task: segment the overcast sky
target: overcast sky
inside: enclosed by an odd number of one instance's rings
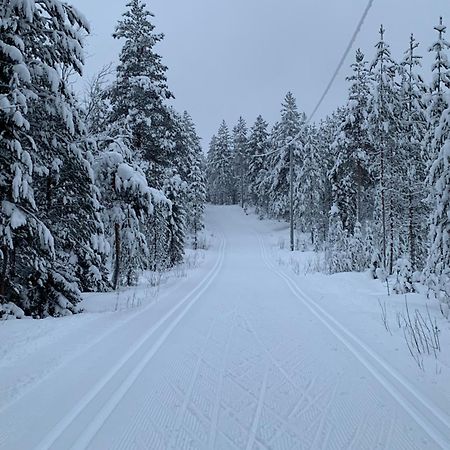
[[[309,114],[316,104],[338,63],[367,4],[365,0],[147,0],[148,9],[155,14],[156,31],[165,33],[165,40],[157,48],[169,70],[168,75],[169,85],[176,97],[175,106],[178,110],[189,110],[205,146],[224,118],[231,127],[241,114],[251,126],[259,113],[271,124],[278,119],[281,103],[287,91],[291,90],[297,98],[299,108]],[[432,28],[438,23],[440,14],[450,26],[450,0],[375,0],[374,5],[355,44],[372,60],[381,22],[387,28],[386,39],[390,44],[394,58],[399,58],[408,45],[410,33],[414,32],[421,45],[421,51],[424,56],[437,34]],[[116,62],[122,44],[111,37],[115,24],[124,11],[127,0],[68,0],[82,12],[91,23],[92,35],[88,39],[85,75],[89,78],[108,62]],[[347,90],[345,79],[354,54],[352,50],[342,72],[317,115],[316,119],[323,117],[345,102]],[[424,62],[424,71],[429,72],[430,61],[429,56]]]

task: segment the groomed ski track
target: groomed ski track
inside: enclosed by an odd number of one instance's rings
[[[0,412],[0,449],[356,449],[450,449],[450,421],[448,415],[416,389],[405,377],[302,290],[298,281],[277,265],[267,247],[265,222],[251,221],[238,207],[208,207],[208,228],[214,235],[215,260],[197,283],[159,315],[154,306],[141,308],[101,337]]]

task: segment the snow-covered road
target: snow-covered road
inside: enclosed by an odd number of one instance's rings
[[[449,416],[359,338],[303,291],[297,280],[276,265],[266,246],[267,225],[248,217],[236,207],[208,207],[208,228],[215,233],[215,258],[182,296],[176,297],[156,314],[155,307],[144,308],[95,341],[86,351],[81,351],[11,404],[0,410],[0,448],[5,449],[191,449],[421,449],[450,448]]]

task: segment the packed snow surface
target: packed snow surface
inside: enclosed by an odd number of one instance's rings
[[[403,308],[404,296],[387,296],[385,286],[363,274],[320,275],[310,273],[314,255],[297,252],[293,256],[279,244],[288,231],[283,223],[259,221],[236,207],[208,207],[207,228],[211,236],[211,248],[203,254],[202,264],[162,285],[158,296],[146,285],[118,294],[87,295],[84,314],[60,319],[6,321],[0,324],[0,449],[9,449],[256,449],[427,449],[450,448],[450,332],[448,322],[438,316],[436,305],[429,306],[439,322],[442,350],[437,359],[427,356],[421,370],[409,354],[402,333],[395,329],[395,314]],[[380,305],[385,301],[392,334],[387,332],[380,317]],[[426,297],[417,295],[409,298],[411,308],[423,308]]]

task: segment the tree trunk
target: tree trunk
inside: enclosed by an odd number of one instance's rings
[[[120,225],[117,223],[114,224],[115,236],[115,264],[113,276],[113,289],[115,290],[118,288],[120,272],[120,264],[121,250],[121,246]]]
[[[3,246],[1,250],[3,254],[3,265],[2,270],[0,276],[0,298],[4,298],[6,295],[7,276],[9,260],[9,250],[7,246]]]
[[[389,249],[390,247],[389,254],[389,274],[393,274],[394,256],[394,223],[393,206],[392,193],[390,194],[389,203],[389,229],[390,227],[389,234]]]
[[[383,263],[383,268],[385,269],[387,265],[387,247],[386,224],[386,211],[385,190],[384,186],[385,180],[385,168],[384,151],[384,147],[382,143],[381,156],[381,165],[380,182],[381,198],[382,220],[382,247],[383,255],[382,253]]]
[[[244,172],[242,164],[241,165],[241,187],[240,185],[241,191],[241,206],[243,209],[245,205],[244,192]]]
[[[293,149],[291,145],[290,152],[290,159],[289,176],[290,178],[289,182],[290,188],[290,247],[291,251],[295,251],[294,234],[294,208],[293,187],[294,189],[293,182],[293,175],[294,177],[293,168],[294,163],[293,160]]]
[[[361,206],[362,186],[362,169],[360,164],[358,164],[357,167],[357,189],[356,210],[356,222],[361,223]]]
[[[409,207],[408,205],[409,213],[409,238],[410,258],[410,262],[413,272],[416,268],[416,252],[415,243],[414,220],[414,215],[413,202],[411,188],[410,186],[409,190],[410,190],[408,198],[409,198]]]
[[[197,221],[197,217],[194,217],[194,250],[197,250],[198,248],[198,238]]]

